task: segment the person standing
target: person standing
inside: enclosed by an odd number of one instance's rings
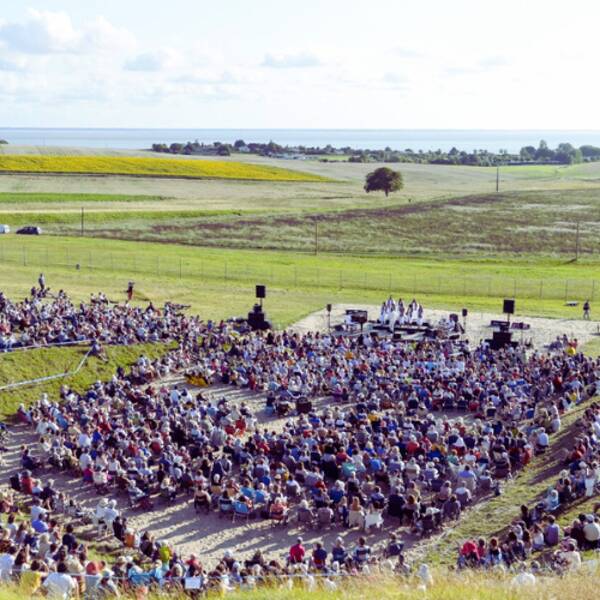
[[[39,277],[38,278],[38,283],[41,291],[44,292],[46,287],[45,277],[44,273],[40,273]]]
[[[586,300],[583,306],[583,319],[588,320],[590,320],[590,302],[589,300],[590,299]]]
[[[129,281],[128,283],[127,294],[127,298],[128,302],[131,302],[132,298],[133,300],[134,288],[134,283],[133,281]]]

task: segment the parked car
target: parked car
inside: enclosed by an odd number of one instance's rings
[[[5,224],[0,224],[0,234],[3,234],[10,233],[10,226]]]
[[[40,227],[34,226],[26,226],[21,228],[16,231],[17,234],[30,235],[41,235],[42,231]]]

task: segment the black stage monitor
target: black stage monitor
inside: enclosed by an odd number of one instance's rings
[[[256,298],[261,299],[267,298],[266,297],[266,286],[264,285],[256,285]]]
[[[515,300],[513,299],[504,299],[503,306],[503,313],[508,314],[514,314],[515,308]]]
[[[468,310],[467,308],[463,308],[462,311],[462,315],[465,319],[466,318],[468,314]]]

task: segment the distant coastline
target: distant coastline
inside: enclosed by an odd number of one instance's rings
[[[592,145],[584,145],[578,148],[567,142],[562,142],[555,148],[551,148],[545,140],[541,140],[537,147],[530,144],[522,147],[518,153],[510,153],[506,150],[491,152],[487,150],[475,150],[471,152],[453,146],[449,152],[429,149],[416,151],[410,148],[398,150],[387,147],[381,150],[367,148],[335,147],[330,144],[323,146],[281,145],[272,140],[267,143],[247,142],[241,138],[231,144],[218,141],[210,144],[201,143],[197,140],[184,143],[176,142],[169,144],[154,143],[151,148],[152,152],[178,155],[219,157],[237,155],[254,155],[287,160],[318,160],[322,162],[336,162],[367,163],[371,162],[479,166],[492,166],[509,165],[513,166],[536,165],[567,165],[600,160],[600,147]]]
[[[57,146],[79,148],[131,149],[148,149],[155,143],[187,142],[197,140],[201,143],[210,144],[216,141],[233,145],[237,139],[267,144],[272,139],[282,146],[321,146],[344,147],[383,150],[387,147],[400,152],[408,148],[413,150],[449,152],[453,147],[468,152],[483,150],[494,153],[505,150],[509,153],[518,153],[522,147],[545,140],[550,148],[555,148],[561,143],[567,142],[578,148],[584,145],[600,146],[600,131],[570,130],[452,130],[426,129],[392,129],[388,130],[364,129],[220,129],[183,128],[161,129],[77,128],[20,128],[0,127],[0,138],[7,140],[12,146]]]

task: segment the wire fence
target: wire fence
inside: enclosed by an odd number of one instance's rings
[[[363,268],[348,257],[348,267],[334,268],[323,266],[302,266],[298,264],[264,264],[260,260],[244,262],[185,256],[177,258],[145,255],[141,253],[113,251],[99,253],[49,246],[0,243],[0,264],[11,264],[26,267],[75,269],[84,272],[122,273],[124,279],[144,276],[219,282],[235,284],[246,283],[261,283],[281,288],[317,288],[340,290],[366,290],[397,294],[455,296],[560,300],[595,301],[600,295],[600,281],[589,278],[550,278],[542,279],[476,274],[445,275],[427,273],[404,272],[401,258],[395,261],[396,268],[381,271]]]

